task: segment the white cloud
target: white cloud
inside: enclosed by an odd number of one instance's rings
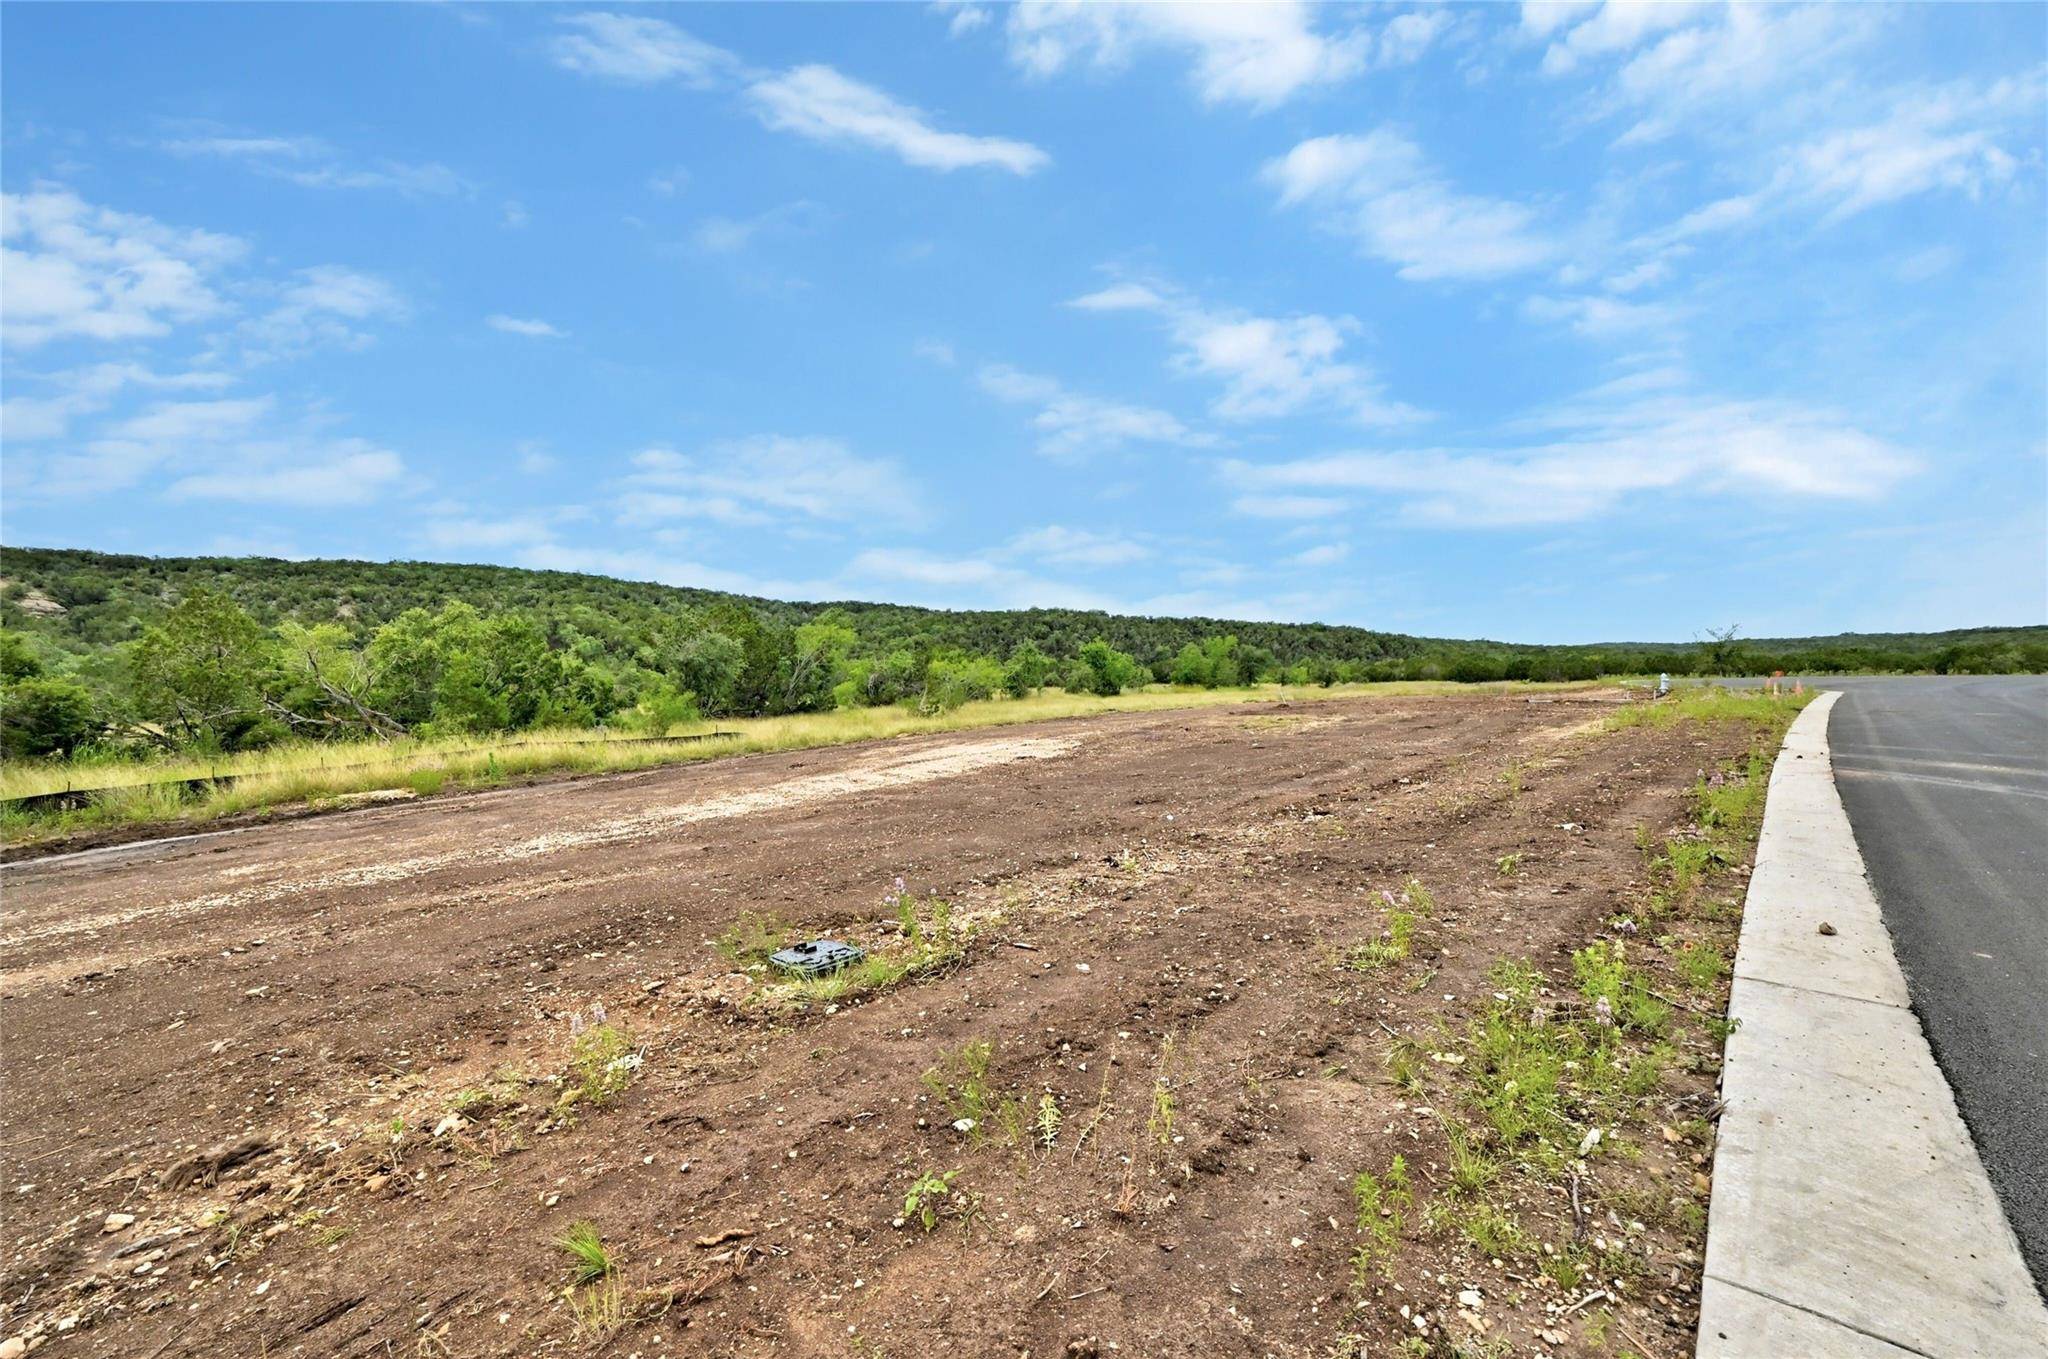
[[[1565,25],[1577,22],[1599,6],[1602,0],[1524,0],[1520,14],[1520,28],[1524,34],[1538,38],[1545,37]]]
[[[563,338],[567,334],[544,320],[528,318],[520,318],[502,314],[494,314],[486,318],[486,325],[503,333],[529,338]]]
[[[166,493],[171,500],[204,499],[323,508],[366,504],[378,499],[404,476],[404,467],[399,455],[357,439],[343,439],[315,448],[247,447],[237,462],[214,471],[191,475],[173,482]]]
[[[495,518],[473,515],[431,519],[420,529],[420,537],[427,544],[442,549],[465,548],[491,549],[552,543],[555,531],[553,525],[544,517],[527,513]]]
[[[982,390],[1004,401],[1037,407],[1031,423],[1039,434],[1038,451],[1051,458],[1066,460],[1114,450],[1134,441],[1200,446],[1214,441],[1194,432],[1169,413],[1152,408],[1116,403],[1069,391],[1052,378],[1028,373],[1003,364],[991,364],[981,367],[976,379]]]
[[[758,436],[716,443],[693,455],[660,446],[633,455],[626,506],[640,518],[709,517],[738,522],[762,522],[798,518],[829,521],[872,520],[894,523],[914,522],[923,516],[922,497],[894,460],[860,457],[835,438]]]
[[[466,193],[473,187],[459,174],[439,162],[413,163],[382,157],[365,164],[350,164],[338,150],[319,138],[200,134],[166,140],[162,149],[183,157],[208,157],[238,162],[251,170],[306,187],[390,191],[412,196],[442,196]]]
[[[1261,176],[1279,192],[1281,206],[1309,204],[1321,210],[1324,226],[1353,240],[1362,252],[1395,265],[1400,276],[1414,281],[1487,278],[1529,269],[1554,257],[1557,248],[1537,231],[1533,211],[1516,203],[1461,193],[1433,171],[1416,145],[1398,133],[1383,129],[1361,135],[1333,135],[1306,140],[1264,166]]]
[[[1026,176],[1051,163],[1041,149],[1017,140],[944,131],[935,128],[921,111],[827,66],[812,63],[756,80],[747,87],[747,97],[765,126],[825,142],[854,143],[892,152],[909,165],[945,171],[988,165]]]
[[[988,166],[1027,176],[1051,163],[1042,149],[1018,140],[940,130],[923,111],[825,64],[803,64],[773,73],[749,69],[734,54],[701,41],[662,19],[589,11],[560,21],[576,30],[558,37],[552,49],[557,63],[579,73],[630,84],[653,84],[673,80],[703,90],[735,85],[763,126],[827,143],[859,145],[887,151],[910,165],[943,171]],[[686,184],[688,175],[666,171],[649,180],[652,190],[670,197]]]
[[[1918,459],[1830,413],[1786,403],[1719,401],[1668,393],[1619,401],[1599,400],[1549,413],[1535,422],[1542,437],[1503,447],[1344,452],[1264,465],[1232,460],[1221,467],[1225,482],[1251,495],[1371,496],[1392,500],[1409,519],[1459,528],[1573,522],[1613,512],[1629,499],[1652,494],[1868,500],[1880,497],[1918,468]]]
[[[282,171],[283,178],[304,187],[361,190],[387,190],[409,195],[452,195],[468,192],[469,182],[448,167],[435,163],[414,165],[383,159],[370,167],[349,167],[334,165]]]
[[[1588,295],[1561,297],[1535,295],[1523,300],[1522,311],[1533,320],[1566,325],[1577,334],[1590,338],[1603,339],[1669,327],[1677,320],[1677,309],[1666,304],[1628,302],[1617,298]]]
[[[244,434],[269,415],[273,404],[269,397],[157,403],[144,412],[115,423],[107,432],[112,438],[154,444],[180,445],[220,441]]]
[[[508,199],[501,205],[500,216],[501,224],[509,229],[520,229],[528,225],[531,217],[524,205],[518,200]]]
[[[1816,217],[1824,227],[1884,205],[1925,194],[1948,191],[1976,201],[2003,186],[2014,178],[2044,101],[2044,81],[2038,72],[2022,78],[1890,91],[1890,111],[1877,121],[1834,127],[1776,152],[1772,174],[1756,189],[1711,200],[1668,226],[1641,237],[1636,246],[1652,252],[1714,234],[1758,227],[1789,214]],[[2020,150],[2000,144],[2009,138]]]
[[[16,444],[65,437],[72,420],[107,409],[118,393],[132,386],[150,390],[204,390],[231,386],[233,379],[227,374],[203,371],[161,374],[134,363],[105,363],[49,375],[9,372],[8,384],[17,390],[24,382],[50,390],[51,395],[35,396],[10,395],[0,403],[0,440]]]
[[[711,254],[735,254],[748,248],[758,237],[809,233],[819,228],[827,216],[817,205],[807,200],[795,200],[744,218],[716,215],[702,219],[693,230],[691,241],[698,250]]]
[[[531,476],[543,475],[554,470],[560,461],[549,453],[539,441],[521,441],[516,447],[519,469],[524,473]]]
[[[1353,317],[1306,314],[1289,317],[1264,317],[1228,309],[1210,308],[1168,285],[1126,282],[1076,299],[1070,305],[1089,311],[1139,311],[1161,316],[1179,349],[1174,361],[1178,371],[1221,381],[1224,389],[1211,408],[1218,417],[1237,421],[1281,417],[1321,408],[1366,425],[1402,424],[1422,417],[1414,408],[1388,399],[1371,370],[1338,357],[1348,338],[1362,329]]]
[[[663,197],[674,197],[684,192],[691,182],[690,172],[682,166],[674,166],[652,173],[647,180],[649,190]]]
[[[965,3],[961,0],[939,0],[931,6],[935,11],[947,15],[949,36],[958,38],[987,26],[993,20],[993,14],[990,6],[976,3]]]
[[[700,40],[673,25],[651,17],[588,11],[559,20],[572,31],[558,36],[550,49],[558,65],[585,75],[631,84],[652,84],[672,80],[697,88],[711,88],[739,65],[733,54]]]
[[[1670,277],[1672,270],[1669,261],[1663,258],[1655,258],[1640,262],[1604,279],[1601,285],[1611,292],[1625,293],[1660,284]]]
[[[369,344],[371,337],[354,323],[405,316],[409,309],[403,297],[393,285],[380,277],[340,266],[327,265],[298,270],[291,281],[278,288],[275,307],[242,323],[237,332],[251,361],[264,361],[297,355],[322,344],[357,350]]]
[[[1349,544],[1331,543],[1309,548],[1283,559],[1288,565],[1304,568],[1333,566],[1347,559],[1350,554]]]
[[[749,221],[720,216],[704,218],[693,231],[692,240],[698,249],[711,253],[733,253],[745,248],[759,228],[759,220]]]
[[[1292,495],[1246,495],[1236,497],[1230,505],[1234,512],[1253,517],[1279,519],[1318,519],[1331,517],[1342,513],[1349,507],[1345,501],[1331,497]]]
[[[384,280],[373,275],[337,266],[328,265],[299,270],[294,283],[286,287],[283,295],[285,308],[304,312],[318,312],[359,320],[404,312],[405,304],[397,290]]]
[[[1084,62],[1102,70],[1120,70],[1140,51],[1160,48],[1192,58],[1194,82],[1206,103],[1241,102],[1260,108],[1273,107],[1306,88],[1343,79],[1362,70],[1368,58],[1370,37],[1363,29],[1340,34],[1318,32],[1313,21],[1339,11],[1282,0],[1259,4],[1158,3],[1129,5],[1081,3],[1076,0],[1026,0],[1009,11],[1007,38],[1011,60],[1030,74],[1043,77]]]
[[[679,520],[714,522],[736,527],[759,527],[778,524],[778,516],[745,499],[728,494],[682,493],[650,490],[638,485],[618,500],[617,509],[621,522],[638,526],[666,523]]]
[[[1374,62],[1380,66],[1408,65],[1420,60],[1451,26],[1453,17],[1446,8],[1410,11],[1396,16],[1381,28],[1374,47]]]
[[[170,139],[162,144],[164,149],[178,155],[189,156],[213,156],[225,158],[254,157],[276,157],[299,158],[322,154],[327,148],[317,139],[298,137],[203,135]]]
[[[1687,3],[1682,0],[1661,0],[1657,3],[1608,3],[1572,11],[1539,11],[1538,23],[1550,22],[1552,29],[1569,24],[1546,51],[1542,66],[1545,75],[1560,75],[1573,71],[1584,59],[1630,51],[1661,33],[1687,24],[1717,7],[1703,3]],[[1530,28],[1530,16],[1525,6],[1524,28]]]
[[[1912,252],[1896,261],[1892,272],[1903,282],[1912,283],[1923,282],[1946,272],[1955,266],[1962,257],[1961,252],[1953,246],[1942,244]]]
[[[2018,157],[1997,144],[2000,133],[2010,124],[2023,128],[2039,119],[2042,81],[2036,76],[2021,80],[2003,80],[1981,89],[1956,85],[1905,100],[1890,117],[1876,124],[1834,131],[1799,148],[1795,162],[1800,191],[1825,207],[1824,221],[1834,222],[1879,205],[1938,190],[1957,192],[1974,199],[2012,178],[2018,166]]]
[[[405,301],[389,283],[375,276],[333,265],[306,268],[276,282],[230,273],[245,252],[242,242],[212,233],[171,229],[146,217],[93,207],[66,189],[41,188],[0,200],[0,229],[6,252],[0,324],[17,349],[60,339],[117,344],[156,340],[177,329],[237,312],[248,299],[266,299],[267,311],[244,317],[225,334],[210,336],[204,363],[218,361],[226,347],[253,363],[322,343],[367,344],[357,326],[368,319],[404,314]],[[117,409],[117,397],[216,391],[233,386],[230,374],[206,369],[160,373],[153,365],[113,360],[45,376],[9,370],[5,411],[9,492],[37,499],[101,495],[168,474],[168,497],[311,505],[353,505],[375,499],[403,477],[404,461],[391,450],[325,432],[330,418],[314,410],[287,424],[277,421],[275,399],[266,395],[154,401],[74,436],[71,421]],[[62,446],[46,451],[36,445],[62,439]]]
[[[1858,85],[1840,85],[1833,60],[1841,51],[1879,31],[1889,20],[1883,6],[1654,3],[1612,0],[1604,4],[1524,7],[1523,33],[1548,43],[1541,65],[1545,75],[1589,82],[1581,116],[1631,118],[1616,144],[1639,147],[1682,132],[1738,146],[1777,143],[1815,110],[1842,104],[1857,96]]]
[[[225,235],[169,228],[147,217],[95,207],[63,188],[39,188],[23,194],[0,194],[0,336],[16,348],[30,348],[59,338],[123,341],[162,336],[178,323],[211,317],[226,309],[211,276],[243,253],[243,243]]]
[[[379,498],[403,479],[405,468],[400,455],[359,438],[335,437],[325,431],[326,419],[315,414],[287,424],[276,419],[277,402],[270,395],[187,401],[160,401],[100,426],[91,437],[63,445],[52,453],[11,452],[9,462],[10,491],[38,499],[101,496],[164,474],[171,478],[163,493],[171,500],[208,499],[321,507],[363,504]]]
[[[1103,534],[1056,525],[1049,525],[1014,536],[1006,546],[1009,553],[1062,566],[1103,567],[1126,565],[1148,558],[1152,551],[1142,544],[1121,536]]]
[[[872,589],[876,594],[897,599],[908,593],[921,603],[935,607],[1059,607],[1093,609],[1115,609],[1115,601],[1087,587],[1052,580],[982,557],[947,557],[909,548],[875,548],[858,553],[839,578],[849,589]]]
[[[549,541],[525,547],[516,553],[519,564],[536,569],[597,574],[621,579],[650,581],[674,586],[731,592],[756,596],[784,598],[814,597],[824,592],[814,588],[815,583],[769,580],[695,562],[643,551],[581,547]]]

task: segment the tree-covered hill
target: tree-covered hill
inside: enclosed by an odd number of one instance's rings
[[[1130,616],[1064,609],[951,611],[862,602],[785,602],[561,572],[419,562],[289,561],[265,558],[155,558],[52,549],[0,548],[0,747],[15,758],[107,749],[244,749],[293,735],[322,739],[618,725],[663,731],[695,715],[772,714],[905,702],[926,713],[1004,692],[1022,696],[1048,684],[1102,695],[1153,681],[1219,687],[1279,680],[1301,684],[1408,679],[1584,679],[1607,673],[1758,673],[1773,670],[2048,670],[2048,627],[1745,641],[1726,629],[1699,642],[1552,647],[1419,637],[1346,626]]]
[[[135,640],[195,585],[226,594],[263,624],[336,622],[367,633],[412,608],[434,609],[458,599],[486,614],[519,611],[545,619],[612,620],[601,632],[636,630],[663,616],[736,602],[788,627],[836,610],[854,623],[861,652],[885,652],[921,636],[940,646],[998,655],[1027,640],[1053,656],[1070,656],[1097,637],[1151,665],[1167,662],[1189,642],[1227,633],[1289,665],[1316,660],[1365,662],[1468,651],[1510,654],[1599,653],[1620,663],[1631,653],[1657,652],[1660,665],[1700,650],[1699,641],[1670,640],[1550,647],[1422,637],[1341,625],[1130,616],[1071,609],[956,611],[854,601],[798,603],[575,573],[484,565],[226,557],[159,558],[75,550],[0,547],[0,624],[38,634],[69,651],[86,651]],[[2048,626],[1975,628],[1931,633],[1845,633],[1819,637],[1742,639],[1735,650],[1771,659],[1801,653],[1801,665],[1827,670],[1835,653],[1877,653],[1928,659],[1948,649],[1997,651],[2048,644]]]

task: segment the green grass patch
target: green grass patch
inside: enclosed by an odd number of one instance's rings
[[[572,1284],[580,1285],[594,1282],[615,1272],[617,1264],[592,1221],[578,1221],[554,1242],[555,1247],[568,1258]]]
[[[1458,1218],[1460,1233],[1489,1257],[1508,1259],[1519,1255],[1526,1247],[1526,1239],[1515,1217],[1499,1205],[1482,1201],[1473,1205]]]
[[[715,949],[738,969],[766,967],[769,956],[784,947],[793,936],[792,927],[770,913],[750,911],[742,912],[739,918],[713,941]]]
[[[1403,1228],[1404,1214],[1413,1204],[1413,1193],[1404,1156],[1394,1155],[1383,1178],[1363,1169],[1354,1176],[1351,1186],[1358,1239],[1352,1258],[1354,1284],[1363,1291],[1374,1271],[1386,1274],[1396,1253]]]
[[[1688,722],[1748,724],[1759,731],[1782,731],[1789,719],[1815,697],[1815,693],[1771,695],[1760,689],[1737,690],[1715,685],[1681,687],[1663,699],[1631,703],[1607,719],[1606,728],[1611,731],[1641,727],[1666,728]]]
[[[568,1074],[553,1110],[558,1119],[571,1120],[578,1107],[602,1107],[628,1088],[643,1061],[623,1029],[607,1022],[598,1022],[572,1034]]]
[[[1690,941],[1680,945],[1673,956],[1673,963],[1685,983],[1694,990],[1711,991],[1721,980],[1729,975],[1730,965],[1717,947],[1704,941]]]

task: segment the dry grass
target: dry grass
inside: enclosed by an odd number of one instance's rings
[[[0,770],[0,799],[86,787],[112,788],[84,809],[36,813],[10,811],[0,817],[0,839],[18,845],[82,829],[125,824],[192,824],[265,808],[318,805],[351,795],[394,789],[425,796],[450,789],[490,787],[552,775],[618,772],[739,755],[821,747],[906,735],[965,730],[1116,712],[1150,711],[1257,702],[1307,702],[1346,697],[1404,697],[1442,693],[1581,688],[1577,685],[1462,685],[1443,682],[1395,682],[1382,684],[1202,690],[1157,685],[1109,698],[1047,690],[1025,699],[996,699],[967,704],[946,714],[925,718],[903,707],[879,707],[705,723],[674,734],[720,731],[734,734],[684,745],[608,738],[584,729],[430,741],[292,743],[227,756],[83,765],[13,763]],[[191,796],[159,786],[168,781],[232,777],[235,783]]]

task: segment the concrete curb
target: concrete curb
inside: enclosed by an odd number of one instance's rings
[[[1735,967],[1729,1014],[1741,1022],[1727,1043],[1697,1350],[1700,1359],[1784,1359],[1788,1356],[1929,1356],[1937,1359],[2048,1357],[2048,1317],[1947,1085],[1920,1029],[1832,775],[1826,722],[1839,693],[1828,692],[1795,719],[1774,766]]]

